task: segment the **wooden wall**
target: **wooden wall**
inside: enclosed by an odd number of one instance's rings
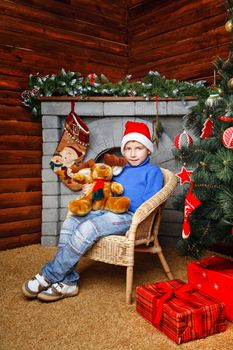
[[[173,78],[192,81],[203,79],[213,83],[213,67],[212,63],[218,55],[224,59],[228,57],[229,50],[230,34],[225,30],[224,26],[227,20],[227,13],[225,5],[225,0],[208,0],[196,1],[178,0],[180,1],[168,0],[161,1],[155,0],[129,0],[128,23],[129,59],[128,69],[128,73],[133,75],[134,78],[140,78],[144,76],[151,70],[157,71],[168,78]]]
[[[38,72],[43,75],[58,73],[62,67],[67,70],[79,71],[85,74],[94,72],[99,74],[103,73],[115,80],[119,80],[127,74],[126,11],[123,1],[108,0],[104,1],[66,0],[62,1],[46,0],[0,1],[0,165],[0,249],[4,249],[39,242],[41,233],[41,158],[42,154],[41,123],[32,121],[30,111],[22,106],[20,95],[28,86],[28,77],[30,73],[34,74]]]

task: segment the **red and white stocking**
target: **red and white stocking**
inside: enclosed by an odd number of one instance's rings
[[[182,229],[182,237],[183,239],[187,239],[189,236],[191,231],[190,229],[190,225],[189,216],[201,203],[199,200],[192,191],[192,187],[191,185],[190,190],[186,196],[185,200],[184,209],[184,219]]]
[[[82,163],[87,151],[87,149],[89,142],[89,130],[87,126],[78,115],[74,112],[74,104],[72,101],[72,107],[71,111],[67,117],[65,122],[64,129],[61,139],[50,162],[50,165],[52,169],[58,176],[60,180],[69,188],[74,191],[80,190],[81,186],[73,180],[73,173],[74,167]]]

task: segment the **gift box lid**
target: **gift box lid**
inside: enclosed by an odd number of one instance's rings
[[[167,287],[173,289],[174,291],[178,291],[178,293],[171,293],[171,299],[170,296],[166,302],[168,306],[172,305],[173,310],[173,298],[179,299],[178,306],[179,304],[179,311],[182,312],[182,308],[187,313],[187,305],[194,304],[196,309],[197,304],[200,308],[208,304],[219,304],[220,302],[213,297],[204,292],[194,288],[190,285],[179,279],[175,279],[173,280],[169,280],[165,282],[161,282],[144,285],[136,287],[136,294],[142,293],[154,299],[159,299],[162,295],[166,294],[168,290],[166,291]]]
[[[233,261],[217,256],[213,256],[211,257],[206,258],[196,261],[195,261],[188,263],[188,266],[194,264],[204,269],[212,271],[221,273],[221,274],[231,278],[233,278]]]

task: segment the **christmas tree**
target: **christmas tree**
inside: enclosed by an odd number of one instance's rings
[[[184,126],[186,130],[181,134],[177,136],[174,142],[175,146],[174,153],[176,159],[183,165],[181,171],[178,175],[183,186],[183,195],[179,201],[180,207],[184,212],[184,221],[183,225],[182,238],[178,243],[178,248],[184,255],[188,255],[199,258],[203,249],[211,247],[215,243],[224,242],[233,246],[233,43],[230,47],[229,57],[225,61],[219,57],[214,64],[214,68],[217,70],[219,78],[218,84],[214,83],[210,88],[208,98],[200,98],[197,103],[184,118]],[[230,18],[225,26],[227,31],[233,32],[233,2],[228,0],[227,5]],[[189,133],[193,135],[192,139]]]

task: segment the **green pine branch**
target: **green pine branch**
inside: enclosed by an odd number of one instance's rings
[[[123,79],[113,84],[103,73],[99,76],[95,74],[85,77],[79,72],[66,72],[63,68],[61,71],[58,75],[53,74],[41,77],[39,74],[29,76],[29,90],[23,92],[22,94],[23,104],[32,110],[34,117],[40,117],[40,103],[38,100],[39,97],[48,96],[78,96],[82,98],[89,96],[141,96],[148,100],[153,96],[163,97],[182,98],[185,102],[185,97],[190,96],[203,98],[209,95],[203,81],[200,81],[196,83],[183,82],[173,79],[170,80],[160,76],[158,72],[151,71],[140,81],[131,81],[131,76],[127,76]]]
[[[198,98],[198,103],[190,109],[189,113],[183,118],[186,131],[193,136],[193,144],[188,147],[183,146],[179,149],[173,149],[174,158],[181,164],[186,163],[186,167],[193,170],[191,177],[193,185],[193,192],[202,203],[189,215],[189,219],[191,228],[191,233],[187,239],[180,239],[177,246],[181,253],[185,255],[189,255],[196,258],[200,258],[203,250],[210,247],[214,244],[227,242],[233,245],[233,150],[230,144],[231,140],[230,131],[233,126],[233,44],[231,42],[229,56],[225,61],[218,56],[214,65],[221,79],[216,92],[216,86],[209,90],[209,97]],[[212,132],[207,136],[202,134],[205,121],[210,117],[212,124]],[[184,196],[177,198],[176,207],[184,210],[185,196],[188,191],[184,191]],[[228,1],[228,9],[229,17],[233,22],[233,1]],[[225,137],[228,133],[228,139]]]

